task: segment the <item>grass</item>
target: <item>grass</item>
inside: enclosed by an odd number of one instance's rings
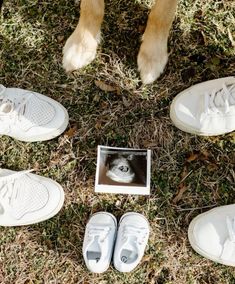
[[[234,165],[235,133],[213,138],[203,138],[181,132],[172,125],[169,116],[169,106],[173,97],[180,91],[195,83],[219,77],[234,75],[235,61],[234,43],[235,33],[234,0],[179,1],[178,9],[169,40],[170,57],[166,70],[159,80],[149,86],[142,86],[137,72],[136,59],[151,0],[128,1],[106,1],[106,16],[102,27],[103,39],[94,62],[86,68],[69,75],[64,72],[61,65],[63,45],[76,25],[79,15],[79,2],[67,1],[5,0],[1,16],[0,35],[0,82],[8,87],[12,86],[34,90],[47,95],[61,102],[68,110],[70,117],[69,132],[54,140],[40,143],[23,143],[7,137],[1,137],[0,148],[0,167],[18,170],[35,168],[38,174],[52,178],[62,184],[66,194],[64,207],[58,215],[47,221],[36,225],[17,228],[0,228],[0,283],[6,284],[57,283],[98,283],[103,284],[116,283],[200,284],[207,283],[235,283],[235,273],[233,268],[216,264],[201,257],[192,251],[187,239],[187,228],[193,217],[213,207],[233,203],[235,194]],[[107,210],[119,217],[125,212],[133,210],[144,214],[148,217],[152,229],[148,247],[141,265],[130,274],[119,273],[112,267],[103,275],[94,275],[88,272],[82,260],[82,244],[85,224],[91,214],[100,210]],[[94,180],[96,164],[96,148],[98,144],[114,146],[152,148],[152,193],[150,197],[100,194],[94,194]],[[119,91],[105,93],[95,85],[96,79],[114,86]],[[187,188],[178,202],[173,201],[182,185]]]

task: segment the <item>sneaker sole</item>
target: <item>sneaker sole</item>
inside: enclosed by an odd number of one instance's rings
[[[60,190],[61,196],[60,200],[56,208],[49,214],[40,218],[32,220],[33,221],[27,222],[20,222],[16,224],[0,224],[0,226],[6,227],[21,226],[25,226],[34,224],[45,221],[55,216],[61,209],[64,203],[64,191],[60,184],[59,184],[55,181],[48,178],[42,177],[43,179],[47,179],[54,183]]]
[[[193,232],[194,227],[197,220],[202,216],[204,216],[208,214],[208,212],[210,212],[216,209],[217,208],[214,208],[207,212],[201,214],[193,219],[190,224],[188,230],[188,236],[189,242],[192,248],[200,255],[208,259],[217,263],[223,264],[224,265],[231,266],[235,267],[235,264],[228,261],[224,261],[215,257],[210,255],[198,247],[195,240]]]

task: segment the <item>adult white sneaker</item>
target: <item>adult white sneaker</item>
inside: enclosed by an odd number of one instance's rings
[[[201,83],[191,87],[178,94],[173,101],[170,108],[170,116],[175,126],[184,131],[195,134],[207,136],[221,135],[235,130],[235,77],[226,77]]]
[[[188,231],[188,235],[189,241],[194,250],[201,255],[209,259],[222,264],[231,266],[235,266],[235,204],[231,205],[223,206],[215,208],[197,216],[190,224]]]
[[[0,85],[0,135],[7,135],[19,140],[27,142],[31,142],[48,140],[54,138],[64,132],[68,124],[68,114],[65,108],[61,104],[50,98],[38,93],[16,88],[6,88],[2,85]]]
[[[129,272],[133,270],[140,262],[144,254],[145,248],[147,244],[149,236],[150,227],[148,222],[146,218],[142,215],[134,212],[130,212],[123,215],[120,220],[119,225],[114,253],[113,259],[114,265],[117,270],[121,272]]]
[[[112,256],[114,243],[116,235],[117,226],[117,222],[115,217],[111,214],[106,212],[98,212],[92,216],[88,222],[86,227],[83,245],[83,256],[87,267],[91,272],[98,273],[102,273],[106,271],[109,267]]]
[[[30,171],[23,171],[17,172],[5,169],[0,169],[0,226],[17,226],[33,224],[49,219],[59,212],[64,202],[64,192],[61,186],[56,182],[50,179],[30,173]]]

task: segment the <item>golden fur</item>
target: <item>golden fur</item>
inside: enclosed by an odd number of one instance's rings
[[[167,44],[170,28],[172,24],[177,4],[177,0],[157,0],[150,13],[145,31],[142,40],[142,42],[138,56],[138,67],[142,81],[145,85],[151,83],[158,78],[164,69],[168,59]],[[99,42],[101,26],[104,14],[104,0],[81,0],[81,5],[80,18],[77,27],[67,41],[64,47],[63,65],[66,71],[72,71],[87,65],[95,58],[97,46]]]

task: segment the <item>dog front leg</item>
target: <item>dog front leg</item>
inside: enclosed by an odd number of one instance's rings
[[[81,2],[80,17],[79,22],[75,30],[68,39],[64,47],[63,52],[63,66],[66,71],[72,71],[83,67],[87,65],[95,58],[97,46],[98,46],[100,35],[100,29],[104,14],[104,0],[82,0]]]
[[[176,9],[177,4],[177,0],[155,0],[157,1],[153,7],[149,15],[147,25],[142,39],[142,43],[140,49],[137,60],[141,78],[143,83],[147,84],[151,83],[157,79],[163,71],[167,62],[168,58],[167,48],[167,44],[169,33],[174,17]]]

